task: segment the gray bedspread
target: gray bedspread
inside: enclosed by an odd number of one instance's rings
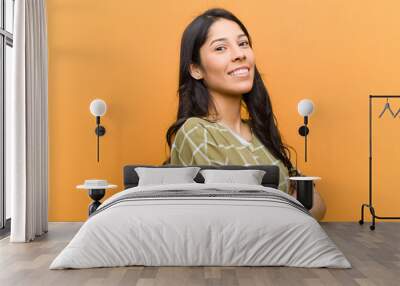
[[[229,184],[180,184],[178,185],[162,185],[131,188],[116,194],[105,201],[99,208],[84,224],[72,240],[50,265],[51,269],[105,267],[136,265],[155,266],[277,266],[351,268],[350,263],[307,210],[294,198],[276,189],[261,186]]]

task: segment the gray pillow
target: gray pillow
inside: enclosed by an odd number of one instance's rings
[[[229,183],[244,184],[257,185],[261,185],[264,176],[266,172],[262,170],[220,170],[209,169],[205,170],[201,170],[200,172],[202,176],[203,176],[205,180],[204,184],[211,183]]]
[[[138,175],[139,179],[138,186],[155,185],[173,184],[196,183],[194,179],[201,168],[197,167],[191,167],[169,168],[156,168],[142,167],[138,167],[134,169]]]

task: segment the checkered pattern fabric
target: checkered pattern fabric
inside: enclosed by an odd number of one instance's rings
[[[287,193],[288,191],[288,170],[280,160],[275,158],[253,133],[252,141],[247,141],[241,137],[229,128],[219,123],[213,123],[197,117],[192,117],[187,120],[177,132],[171,150],[171,164],[187,166],[194,165],[241,165],[245,166],[254,165],[277,165],[280,170],[280,178],[279,189]]]

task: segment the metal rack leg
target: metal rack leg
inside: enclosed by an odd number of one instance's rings
[[[375,217],[376,217],[374,208],[372,206],[368,207],[370,208],[370,210],[372,217],[372,225],[370,225],[370,229],[373,230],[375,230]]]
[[[368,205],[365,204],[362,204],[361,209],[361,219],[359,220],[359,224],[362,225],[364,224],[364,207]]]
[[[372,224],[370,225],[370,229],[373,230],[375,230],[375,220],[377,216],[376,216],[375,212],[374,207],[368,204],[362,204],[361,209],[361,219],[359,220],[359,224],[362,225],[364,224],[364,207],[365,207],[369,208],[372,218]]]
[[[368,204],[363,204],[361,208],[361,220],[360,218],[359,223],[360,225],[364,224],[364,207],[368,207],[370,210],[370,211],[372,218],[372,224],[370,225],[370,229],[373,230],[375,230],[376,219],[385,220],[400,220],[400,217],[388,216],[379,216],[377,215],[373,206]]]

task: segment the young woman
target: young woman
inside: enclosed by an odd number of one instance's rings
[[[179,103],[177,121],[168,129],[166,137],[168,144],[171,149],[171,156],[165,163],[176,165],[276,165],[280,168],[280,178],[279,189],[296,196],[295,186],[288,184],[287,177],[299,174],[290,161],[290,152],[289,147],[283,143],[277,125],[268,93],[255,64],[255,58],[249,33],[241,21],[231,13],[223,9],[210,9],[194,19],[184,31],[181,43],[179,87]],[[321,219],[325,212],[325,205],[317,190],[314,194],[314,205],[311,212],[316,219]],[[248,116],[247,120],[242,119],[242,106],[246,109]]]

